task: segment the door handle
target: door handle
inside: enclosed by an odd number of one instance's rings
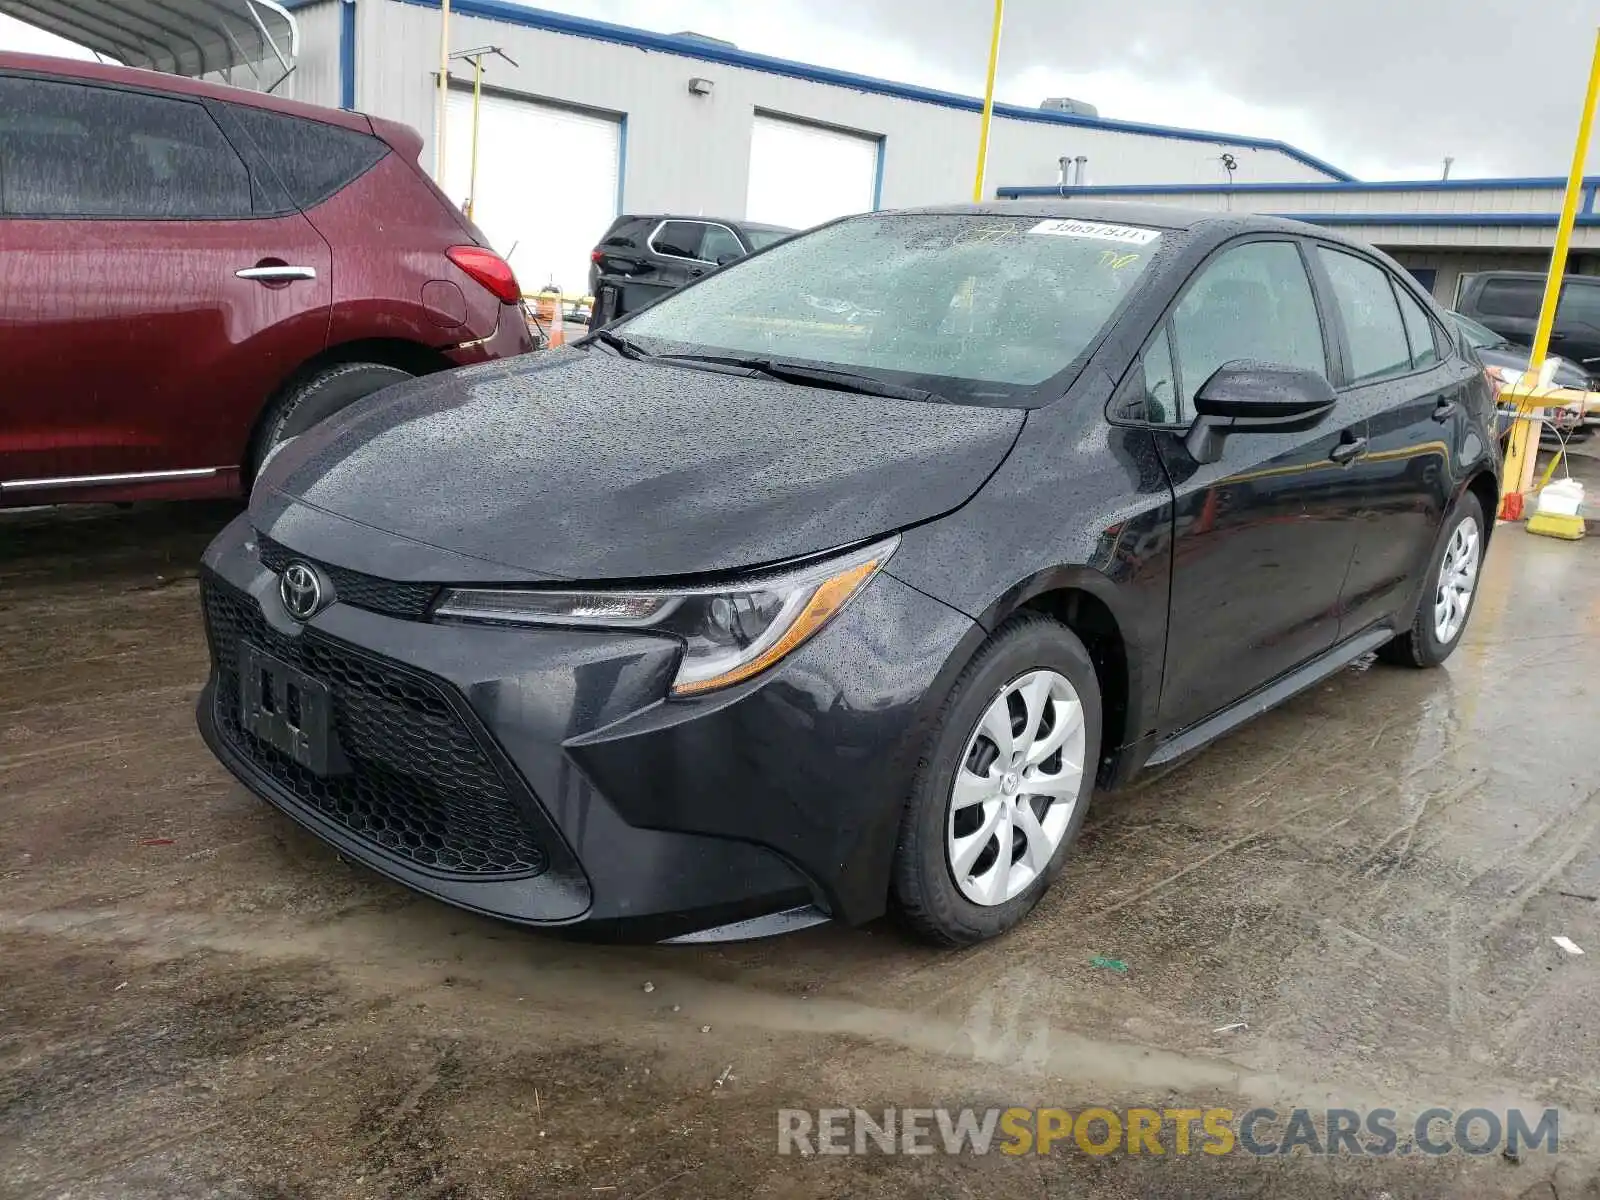
[[[1330,460],[1339,464],[1347,464],[1367,453],[1368,438],[1364,437],[1346,438],[1332,449],[1329,455]]]
[[[269,265],[240,269],[235,273],[238,278],[267,283],[300,280],[314,280],[316,276],[316,268],[308,266]]]
[[[1446,399],[1441,399],[1437,404],[1432,414],[1435,421],[1442,423],[1450,419],[1458,411],[1458,405],[1454,400]]]

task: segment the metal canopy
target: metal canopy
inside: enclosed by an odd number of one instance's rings
[[[292,71],[298,50],[298,28],[294,17],[274,0],[0,0],[0,11],[128,65],[193,77],[226,73],[231,81],[233,68],[248,67],[258,86],[271,91]]]

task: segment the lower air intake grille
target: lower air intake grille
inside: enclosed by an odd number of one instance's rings
[[[217,674],[215,706],[219,733],[234,749],[298,803],[386,853],[430,872],[478,877],[535,875],[545,871],[549,861],[518,811],[519,783],[510,783],[441,686],[420,675],[310,631],[289,639],[270,629],[253,599],[208,575],[202,581],[203,608]],[[243,728],[240,718],[239,644],[242,640],[330,687],[334,734],[351,768],[345,773],[320,777]]]

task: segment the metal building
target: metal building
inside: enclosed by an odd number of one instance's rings
[[[969,199],[981,107],[978,99],[754,54],[712,39],[663,35],[491,0],[455,0],[450,9],[449,50],[497,47],[512,59],[486,58],[474,215],[501,253],[508,253],[525,286],[585,287],[589,252],[611,219],[622,211],[702,213],[802,227],[850,211]],[[1106,184],[1339,181],[1350,176],[1293,147],[1271,140],[1103,119],[1055,102],[1047,109],[997,105],[987,177]],[[300,27],[297,67],[278,93],[403,121],[425,135],[425,164],[434,167],[441,20],[438,0],[302,0],[288,3]],[[442,182],[453,200],[466,200],[471,156],[471,66],[452,62]]]

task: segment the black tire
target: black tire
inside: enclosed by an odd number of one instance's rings
[[[295,383],[272,401],[264,415],[251,451],[249,465],[251,481],[272,449],[353,403],[387,387],[414,378],[410,372],[388,365],[366,362],[352,362],[332,365],[318,370]]]
[[[1486,523],[1482,503],[1470,489],[1461,495],[1446,517],[1430,563],[1411,626],[1379,649],[1379,658],[1389,663],[1417,668],[1431,668],[1439,665],[1447,659],[1459,643],[1469,621],[1479,588],[1476,583],[1468,600],[1466,614],[1448,643],[1439,639],[1435,625],[1435,607],[1441,570],[1454,533],[1465,520],[1475,523],[1479,549],[1478,578],[1480,582],[1486,531]]]
[[[918,762],[900,830],[893,871],[892,894],[898,912],[917,935],[943,947],[967,945],[1000,935],[1023,919],[1054,881],[1085,817],[1099,759],[1102,718],[1101,692],[1094,667],[1084,645],[1067,627],[1043,615],[1028,613],[1011,618],[988,640],[962,672],[944,702]],[[1085,736],[1083,777],[1069,823],[1046,869],[1027,888],[1007,902],[992,907],[975,903],[964,896],[952,873],[946,842],[955,775],[962,755],[989,705],[1008,684],[1033,670],[1046,668],[1062,674],[1077,692],[1082,707]]]

